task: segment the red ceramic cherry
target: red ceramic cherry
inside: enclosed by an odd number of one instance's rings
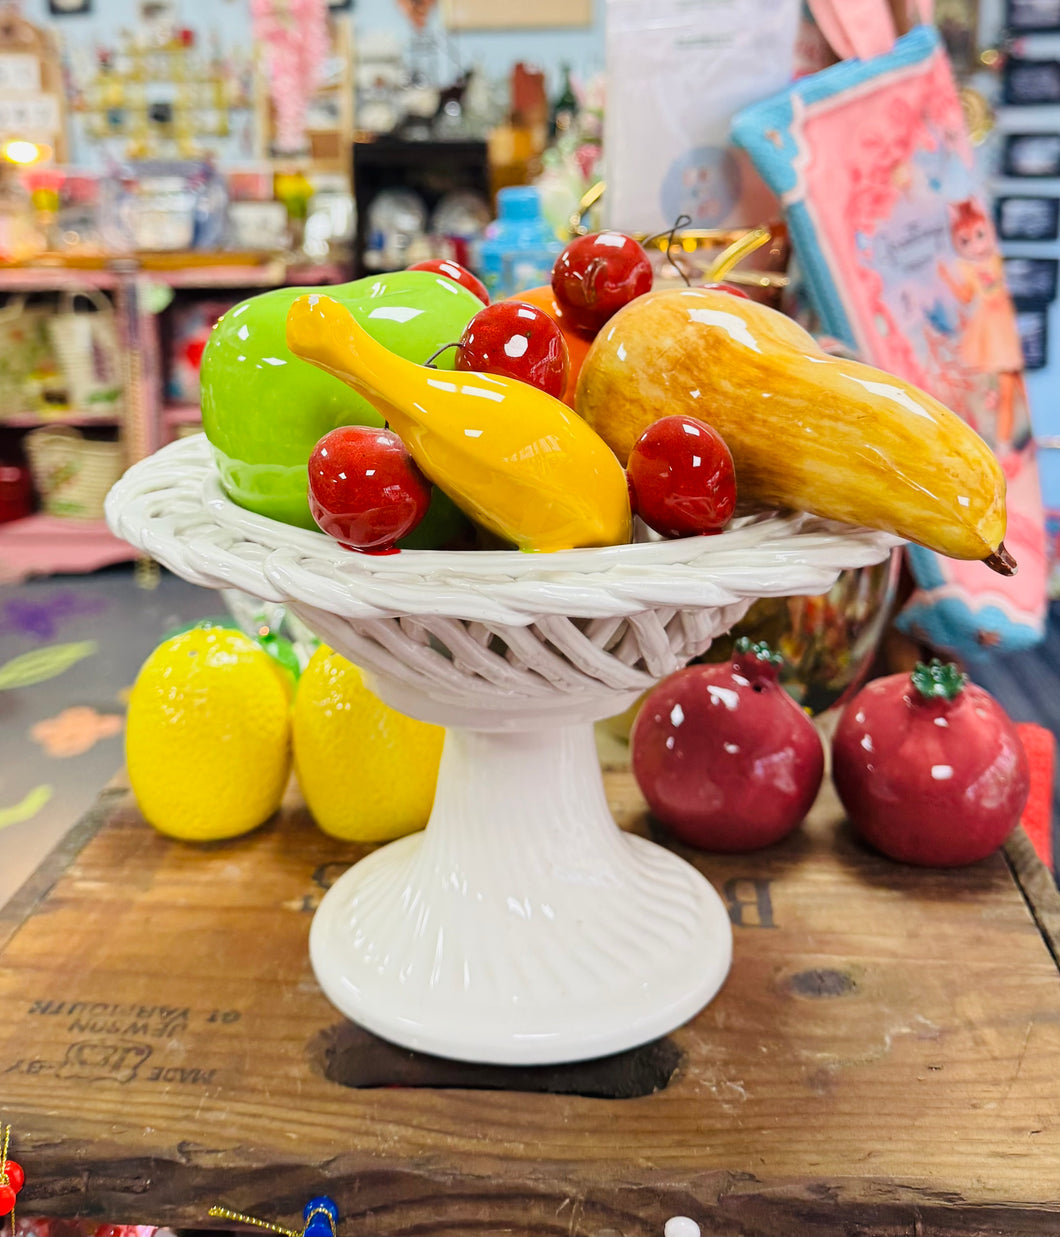
[[[320,528],[351,549],[374,553],[391,552],[398,540],[412,531],[424,517],[430,503],[431,487],[395,432],[366,426],[348,426],[333,430],[319,440],[309,460],[309,506]]]
[[[567,245],[554,264],[551,281],[555,299],[577,329],[593,334],[620,309],[638,296],[651,290],[653,278],[652,268],[646,252],[637,241],[623,233],[607,231],[576,238]]]
[[[811,721],[780,686],[777,677],[780,658],[763,645],[741,638],[730,663],[690,666],[665,680],[648,693],[631,731],[631,761],[634,775],[655,817],[683,841],[708,850],[724,852],[752,851],[776,842],[797,827],[811,807],[822,781],[824,758],[821,742]]]
[[[5,1216],[9,1214],[15,1205],[16,1199],[16,1191],[9,1185],[0,1185],[0,1216]]]
[[[9,1159],[5,1162],[4,1171],[7,1177],[7,1182],[16,1194],[23,1188],[25,1177],[24,1171],[18,1162]]]
[[[428,259],[410,266],[406,269],[434,272],[453,280],[469,290],[486,305],[490,304],[489,294],[485,286],[471,271],[454,261],[447,259]]]
[[[631,450],[627,466],[633,510],[654,530],[667,537],[678,537],[719,532],[732,517],[736,503],[736,479],[731,454],[722,437],[706,423],[685,415],[673,415],[656,421],[644,431]]]
[[[566,387],[569,365],[568,350],[560,328],[552,317],[536,306],[514,300],[499,302],[480,311],[470,320],[461,337],[455,366],[458,370],[490,373],[511,377],[538,387],[556,398],[562,398]]]
[[[751,299],[749,293],[741,287],[728,282],[715,282],[701,285],[703,288],[726,292],[732,295],[745,299]]]
[[[1029,765],[1018,733],[1000,705],[985,690],[968,683],[957,667],[937,662],[918,666],[911,675],[897,674],[869,682],[846,707],[833,738],[833,780],[852,825],[863,839],[889,857],[907,863],[935,867],[959,866],[980,860],[998,848],[1019,821],[1029,793]]]

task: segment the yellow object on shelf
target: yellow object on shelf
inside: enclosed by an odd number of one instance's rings
[[[300,678],[293,714],[294,759],[299,784],[313,818],[324,832],[345,840],[367,843],[384,842],[421,829],[426,825],[433,803],[445,730],[408,717],[386,706],[366,686],[360,669],[325,646],[315,652]]]
[[[130,695],[126,734],[126,757],[131,786],[144,817],[160,832],[184,841],[212,841],[238,836],[262,824],[278,808],[290,773],[290,683],[284,672],[260,646],[237,630],[197,627],[163,642],[142,666]]]
[[[602,438],[560,401],[528,384],[490,374],[439,371],[407,361],[375,341],[346,308],[326,296],[311,294],[296,299],[287,316],[287,341],[291,351],[337,377],[366,397],[400,436],[418,465],[468,516],[489,531],[524,550],[545,551],[626,543],[632,534],[629,496],[624,470]]]

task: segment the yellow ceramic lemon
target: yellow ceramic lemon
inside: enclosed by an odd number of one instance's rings
[[[293,714],[293,738],[296,773],[309,810],[320,827],[328,834],[346,840],[369,843],[387,841],[424,828],[432,808],[444,734],[443,728],[409,718],[387,706],[366,687],[360,669],[325,646],[317,650],[300,678]]]
[[[238,836],[263,823],[278,807],[290,772],[290,686],[272,658],[261,647],[240,632],[217,627],[198,627],[165,641],[146,659],[130,694],[126,736],[126,758],[131,785],[143,815],[159,832],[186,841],[210,841]]]

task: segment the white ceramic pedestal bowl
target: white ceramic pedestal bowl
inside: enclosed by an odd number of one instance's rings
[[[322,534],[296,529],[247,513],[223,496],[205,438],[179,440],[131,469],[108,496],[107,517],[112,529],[178,574],[202,586],[234,588],[287,607],[325,642],[364,669],[385,702],[410,715],[448,727],[433,811],[426,832],[388,844],[356,864],[329,891],[312,922],[311,961],[325,993],[343,1013],[375,1033],[412,1049],[470,1061],[512,1064],[555,1063],[599,1056],[642,1044],[683,1024],[715,995],[730,968],[731,928],[720,898],[696,869],[661,846],[619,831],[607,808],[591,723],[629,707],[643,691],[702,652],[762,595],[820,594],[842,570],[885,558],[895,539],[798,515],[749,517],[719,536],[553,553],[408,551],[383,557],[352,554]],[[357,793],[356,753],[350,753],[350,789]]]

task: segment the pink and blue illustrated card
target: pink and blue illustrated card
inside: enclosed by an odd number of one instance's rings
[[[993,226],[977,172],[953,75],[936,31],[923,25],[898,40],[891,51],[867,60],[848,60],[800,80],[783,92],[741,111],[734,120],[733,136],[781,199],[807,293],[825,331],[845,342],[871,363],[921,386],[959,414],[994,447],[1007,473],[1009,522],[1005,543],[1020,563],[1018,577],[1004,581],[980,563],[955,562],[918,547],[908,549],[917,591],[897,620],[900,627],[934,646],[969,654],[996,647],[1023,648],[1041,639],[1046,611],[1046,568],[1043,515],[1023,378],[1023,356]]]

